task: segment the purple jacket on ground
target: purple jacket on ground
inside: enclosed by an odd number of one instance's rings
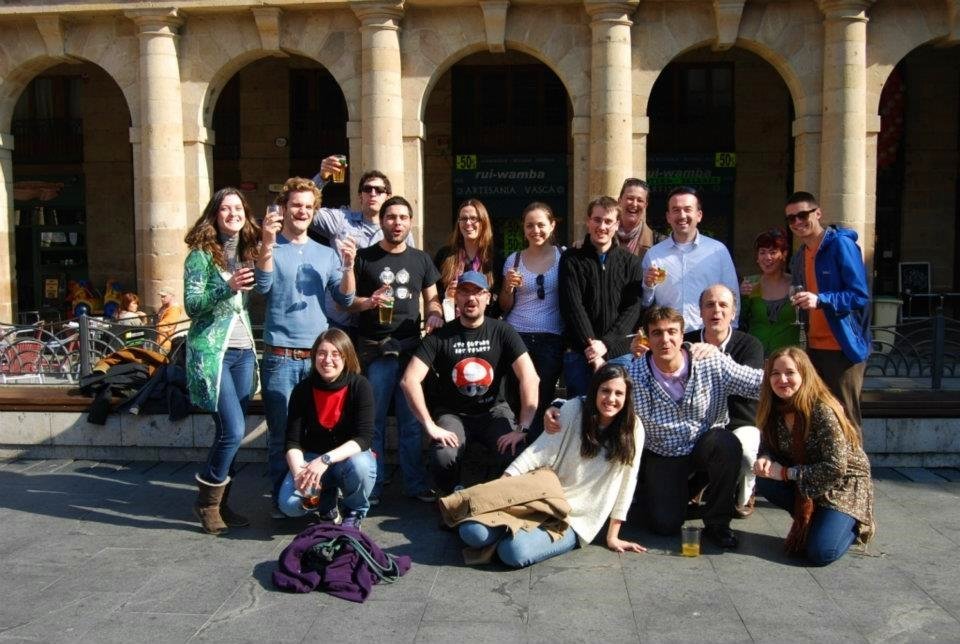
[[[289,592],[307,593],[318,588],[334,596],[360,603],[364,602],[379,579],[364,560],[351,548],[344,548],[322,572],[301,569],[303,555],[317,543],[334,539],[342,535],[350,535],[363,544],[378,563],[385,567],[390,565],[389,559],[379,546],[363,533],[356,529],[327,524],[322,524],[309,527],[296,536],[281,554],[278,561],[279,569],[273,572],[272,579],[276,588]],[[396,558],[399,574],[403,576],[411,567],[410,557],[403,555]]]

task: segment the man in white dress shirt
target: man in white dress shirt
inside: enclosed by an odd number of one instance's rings
[[[670,307],[682,313],[684,320],[684,328],[688,331],[701,329],[703,325],[699,305],[700,295],[709,286],[719,283],[727,286],[736,297],[736,310],[739,310],[739,287],[735,268],[727,248],[721,243],[700,233],[697,228],[703,216],[700,199],[696,189],[689,187],[677,187],[668,194],[667,220],[673,230],[670,237],[652,247],[643,258],[643,293],[641,302],[644,309],[654,305]],[[665,271],[665,279],[658,283],[658,269]]]

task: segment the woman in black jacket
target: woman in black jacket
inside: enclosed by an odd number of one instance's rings
[[[280,490],[278,504],[282,512],[288,516],[300,516],[312,511],[318,512],[322,520],[336,522],[340,516],[337,505],[338,489],[342,491],[345,514],[343,525],[357,527],[369,509],[369,497],[375,483],[376,469],[375,457],[370,449],[374,420],[374,399],[371,385],[360,373],[359,361],[349,337],[340,329],[328,329],[317,338],[312,348],[313,369],[309,377],[297,385],[292,392],[289,407],[286,443],[286,457],[289,469]]]

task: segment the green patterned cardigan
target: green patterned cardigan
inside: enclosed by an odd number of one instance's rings
[[[246,293],[234,292],[227,283],[230,274],[221,270],[208,252],[194,249],[189,252],[184,264],[184,304],[192,323],[187,335],[186,346],[187,383],[192,403],[209,412],[216,412],[223,360],[235,320],[240,319],[253,338],[252,326],[246,307]],[[251,395],[258,389],[255,367]]]

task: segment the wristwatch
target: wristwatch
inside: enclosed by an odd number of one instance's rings
[[[527,433],[529,428],[519,423],[518,422],[515,426],[515,431],[525,434]]]
[[[320,456],[320,459],[323,464],[327,466],[331,465],[332,461],[332,460],[329,454],[325,453]]]

